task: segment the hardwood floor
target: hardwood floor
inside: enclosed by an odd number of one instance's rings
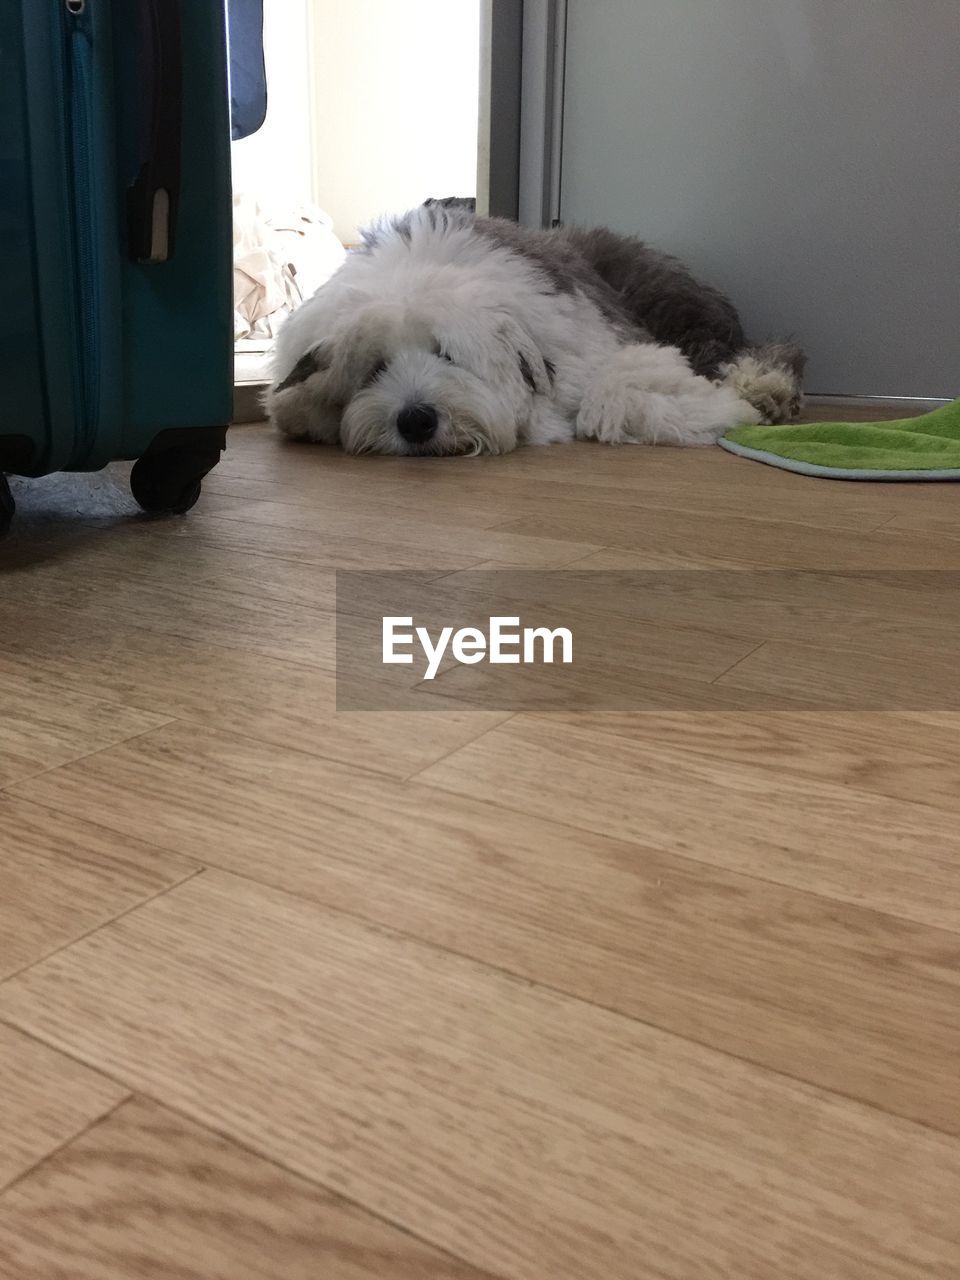
[[[115,1276],[176,1277],[180,1280],[277,1280],[363,1280],[380,1275],[406,1280],[491,1280],[487,1274],[442,1253],[222,1137],[152,1103],[133,1099],[46,1161],[37,1172],[7,1193],[0,1222],[0,1268],[21,1280],[100,1280]]]
[[[950,710],[959,637],[960,489],[954,485],[852,485],[805,479],[711,451],[560,448],[483,461],[359,459],[281,443],[256,425],[233,429],[229,453],[188,518],[150,522],[133,514],[123,470],[16,486],[21,515],[0,556],[0,1274],[8,1280],[956,1280],[960,1269],[960,712]],[[406,569],[422,601],[468,590],[476,569],[777,570],[762,600],[743,600],[732,630],[721,591],[685,599],[667,575],[639,601],[588,602],[618,644],[629,612],[650,644],[630,662],[631,673],[662,653],[646,710],[540,712],[468,702],[459,670],[443,669],[428,711],[337,711],[336,569]],[[841,711],[829,702],[870,686],[878,708]]]

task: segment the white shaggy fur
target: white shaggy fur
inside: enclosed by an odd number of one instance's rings
[[[733,425],[759,422],[761,413],[745,400],[735,378],[723,386],[696,375],[678,348],[634,341],[581,289],[558,290],[530,260],[475,232],[471,223],[420,209],[400,222],[375,229],[367,249],[353,253],[335,277],[295,313],[280,333],[267,409],[276,426],[289,437],[342,445],[349,453],[416,454],[502,454],[522,445],[545,445],[579,438],[621,443],[700,445],[712,443]],[[412,442],[397,429],[399,416],[413,408],[435,412],[437,427],[431,438]]]

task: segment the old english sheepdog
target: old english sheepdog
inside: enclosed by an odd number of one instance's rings
[[[280,332],[266,405],[273,423],[290,438],[342,445],[348,452],[408,455],[498,455],[519,447],[590,438],[608,443],[704,445],[737,424],[786,421],[798,412],[804,355],[791,345],[748,346],[735,308],[720,292],[697,281],[679,261],[614,232],[563,227],[550,231],[531,230],[503,220],[479,218],[463,207],[434,202],[411,213],[375,224],[333,279],[300,307]]]

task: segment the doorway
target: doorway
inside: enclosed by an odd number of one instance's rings
[[[350,0],[263,0],[263,43],[268,105],[261,128],[233,144],[236,369],[238,386],[259,386],[265,380],[270,347],[289,313],[334,274],[351,248],[359,242],[361,227],[383,215],[401,212],[430,198],[477,198],[478,186],[483,0]]]

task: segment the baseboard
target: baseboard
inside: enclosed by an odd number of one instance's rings
[[[236,384],[234,388],[234,402],[232,423],[237,424],[253,423],[264,420],[265,415],[262,403],[262,398],[269,384],[265,382],[242,382]]]
[[[922,415],[951,401],[936,398],[852,396],[809,394],[805,400],[803,418],[810,421],[886,421]]]

